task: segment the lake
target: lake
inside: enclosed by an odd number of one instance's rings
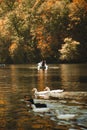
[[[49,66],[48,70],[37,70],[37,65],[35,64],[28,64],[26,65],[7,65],[4,67],[0,67],[0,130],[87,130],[87,102],[85,98],[87,95],[87,64],[51,64],[47,65]],[[74,92],[76,95],[78,91],[80,95],[83,91],[83,98],[81,98],[81,100],[75,100],[75,96],[72,100],[68,99],[68,100],[64,99],[58,100],[60,99],[51,99],[47,100],[41,99],[35,99],[36,102],[45,103],[46,103],[51,110],[51,112],[42,114],[40,113],[35,113],[27,107],[23,99],[25,95],[32,95],[32,90],[35,86],[38,90],[39,91],[43,90],[46,86],[50,87],[50,89],[64,89],[65,92],[70,92],[68,93]],[[64,120],[58,119],[55,112],[57,109],[61,113],[68,113],[73,114],[73,112],[76,116],[77,117],[73,120]]]

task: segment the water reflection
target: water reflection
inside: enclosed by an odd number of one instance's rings
[[[6,105],[8,104],[7,100],[5,100],[6,97],[4,93],[1,93],[0,95],[0,123],[3,128],[6,124],[6,112],[7,110]],[[0,91],[1,92],[1,88]]]
[[[41,70],[43,69],[39,70],[38,71],[38,90],[41,90],[39,91],[44,90],[45,87],[47,82],[47,70]]]
[[[86,66],[84,65],[60,65],[58,66],[60,67],[55,69],[55,65],[54,64],[54,68],[49,68],[48,70],[44,71],[43,70],[39,71],[35,68],[30,65],[11,65],[4,68],[0,68],[0,130],[34,130],[38,129],[47,130],[59,129],[63,130],[67,130],[71,128],[74,129],[83,129],[85,130],[87,127],[86,123],[87,121],[87,106],[86,102],[84,105],[84,98],[81,100],[77,102],[74,97],[73,101],[64,99],[62,100],[39,100],[37,101],[43,103],[45,102],[51,109],[51,113],[49,114],[37,114],[32,112],[32,110],[29,111],[29,109],[24,102],[21,102],[21,99],[23,99],[24,95],[31,94],[31,91],[33,87],[35,87],[39,90],[43,90],[46,86],[48,86],[52,89],[61,88],[65,89],[65,91],[78,91],[76,90],[82,91],[86,91],[87,89],[87,84],[86,80],[87,74]],[[64,121],[57,119],[55,113],[54,113],[56,109],[60,110],[60,112],[62,112],[69,113],[67,112],[78,114],[78,118],[74,121]]]
[[[11,77],[10,75],[11,79],[11,88],[13,93],[17,91],[18,87],[18,76],[19,74],[16,67],[13,65],[10,67],[10,73]]]
[[[87,69],[86,71],[86,65],[84,69],[85,69],[85,73],[84,71],[82,72],[81,68],[82,67],[81,65],[78,66],[80,66],[81,66],[81,67],[76,66],[78,65],[73,65],[75,64],[71,65],[73,64],[70,65],[66,64],[62,64],[60,70],[61,70],[60,75],[61,73],[61,81],[63,88],[67,91],[72,91],[70,90],[75,91],[81,91],[79,90],[83,91],[82,90],[84,91],[84,87],[85,83],[84,85],[85,81],[83,84],[81,84],[81,78],[82,80],[84,78],[84,80],[83,81],[85,80],[86,82],[87,78],[87,75],[85,77],[85,78],[83,76],[83,74],[86,74],[86,73]],[[83,90],[82,88],[83,86]]]

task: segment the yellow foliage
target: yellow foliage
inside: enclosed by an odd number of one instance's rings
[[[10,55],[11,54],[13,54],[16,49],[17,51],[18,46],[17,43],[14,42],[14,44],[13,42],[9,48]]]
[[[46,2],[47,8],[46,6],[46,10],[50,9],[53,5],[55,1],[54,0],[50,0]]]

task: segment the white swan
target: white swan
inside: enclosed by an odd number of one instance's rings
[[[36,98],[39,97],[46,97],[49,93],[49,91],[40,91],[38,92],[36,88],[33,88],[32,91],[33,91]]]
[[[74,114],[60,114],[58,109],[57,111],[56,109],[56,116],[58,119],[67,120],[74,119],[76,115]]]
[[[35,98],[44,99],[49,99],[50,94],[42,94],[34,97],[37,97]]]
[[[51,88],[47,87],[43,90],[50,92],[50,93],[54,93],[63,92],[65,90],[59,89],[55,90],[51,90],[49,89]]]

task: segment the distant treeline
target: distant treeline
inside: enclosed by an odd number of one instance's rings
[[[87,4],[86,0],[0,0],[0,63],[14,63],[12,64],[20,63],[33,63],[38,62],[42,59],[46,59],[49,63],[63,63],[61,62],[68,63],[74,63],[87,62]]]

